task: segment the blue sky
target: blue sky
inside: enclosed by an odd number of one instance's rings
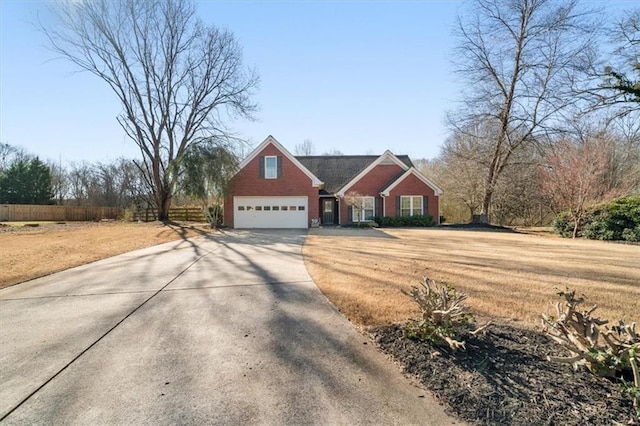
[[[199,14],[205,22],[230,29],[243,47],[245,63],[259,72],[261,83],[255,99],[261,106],[255,122],[237,121],[230,126],[256,145],[270,134],[291,150],[305,139],[312,139],[318,154],[336,149],[346,154],[381,153],[388,149],[397,154],[408,154],[414,159],[435,157],[447,134],[444,119],[446,111],[455,108],[459,86],[450,65],[453,43],[451,30],[462,1],[206,1],[198,3]],[[132,158],[140,156],[137,147],[126,138],[115,119],[122,108],[103,80],[87,73],[80,73],[68,62],[58,59],[44,47],[45,39],[32,25],[36,15],[45,16],[47,1],[0,0],[0,141],[22,147],[42,158],[68,163],[74,161],[107,161],[121,156]],[[594,2],[628,8],[636,7],[635,1]]]

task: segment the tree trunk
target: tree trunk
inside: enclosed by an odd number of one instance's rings
[[[166,223],[170,221],[169,216],[169,210],[171,205],[172,197],[168,192],[163,190],[162,192],[157,195],[156,200],[157,209],[158,215],[158,220]]]
[[[574,227],[572,235],[572,237],[574,240],[577,236],[579,225],[579,220],[576,218],[574,221]]]
[[[472,223],[477,224],[487,224],[489,223],[488,216],[485,214],[478,214],[472,216]]]
[[[473,223],[489,224],[489,211],[491,203],[492,195],[493,191],[488,187],[485,191],[484,195],[481,210],[479,215],[473,215]]]

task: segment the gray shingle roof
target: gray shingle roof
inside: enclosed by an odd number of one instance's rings
[[[324,191],[333,195],[379,157],[376,155],[340,155],[336,156],[296,156],[295,158],[324,183]],[[410,167],[414,166],[407,155],[399,155],[396,157]]]

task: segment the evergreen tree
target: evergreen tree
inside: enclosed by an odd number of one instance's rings
[[[52,176],[51,171],[48,166],[37,158],[28,161],[20,160],[11,165],[9,168],[0,172],[0,203],[9,204],[50,204],[54,196],[52,185]]]

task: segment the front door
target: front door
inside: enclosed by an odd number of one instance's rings
[[[334,199],[323,199],[323,204],[322,213],[323,211],[322,219],[322,223],[326,225],[330,225],[334,224]]]

